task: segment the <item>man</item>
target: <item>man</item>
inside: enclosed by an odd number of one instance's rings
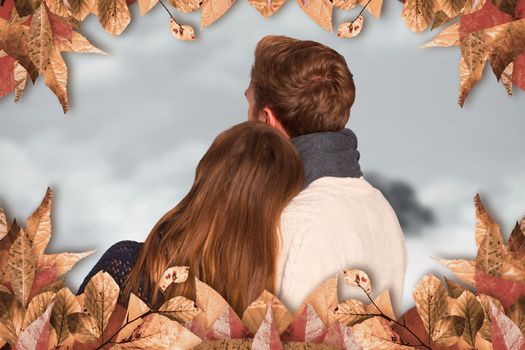
[[[250,84],[246,92],[249,108],[249,119],[264,122],[276,128],[295,145],[302,159],[305,170],[305,182],[303,191],[293,199],[281,216],[281,253],[279,258],[276,294],[290,309],[295,310],[310,293],[328,279],[338,273],[340,279],[344,269],[357,268],[365,271],[372,281],[372,298],[388,288],[395,310],[401,306],[407,262],[406,244],[396,214],[381,192],[368,183],[362,175],[359,164],[356,135],[346,127],[355,97],[355,88],[352,75],[343,56],[332,49],[316,42],[299,40],[282,36],[266,36],[257,44]],[[363,290],[338,283],[339,301],[356,298],[368,301]]]

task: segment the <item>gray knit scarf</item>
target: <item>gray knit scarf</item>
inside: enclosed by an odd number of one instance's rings
[[[353,177],[357,178],[363,176],[359,164],[360,154],[357,148],[357,138],[353,131],[346,128],[336,132],[323,132],[303,135],[290,139],[298,151],[303,162],[305,173],[304,189],[317,179],[327,176],[338,177]]]

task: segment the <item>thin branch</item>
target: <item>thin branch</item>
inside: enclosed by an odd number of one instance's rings
[[[369,5],[372,0],[368,0],[368,1],[363,7],[356,17],[351,22],[352,25],[364,11],[368,5]]]
[[[163,2],[162,0],[159,0],[159,2],[167,12],[172,19],[177,23],[178,23],[177,21],[166,6]]]
[[[141,318],[145,317],[150,314],[156,313],[158,311],[154,310],[149,310],[147,311],[141,315],[137,316],[137,317],[130,321],[129,320],[121,326],[118,330],[113,333],[109,339],[104,342],[98,347],[95,350],[103,349],[104,346],[111,342],[112,339],[124,328],[128,325]]]

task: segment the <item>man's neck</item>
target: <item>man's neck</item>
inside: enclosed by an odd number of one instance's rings
[[[302,159],[305,172],[305,179],[304,188],[319,178],[327,176],[338,177],[353,177],[357,178],[363,175],[361,171],[359,163],[360,155],[357,149],[357,139],[354,133],[349,129],[343,129],[336,132],[323,132],[303,135],[290,139],[298,151]]]

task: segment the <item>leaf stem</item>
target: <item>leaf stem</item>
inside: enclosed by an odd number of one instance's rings
[[[177,20],[175,19],[169,10],[163,2],[162,0],[158,0],[159,2],[167,12],[172,19],[178,24]]]
[[[112,339],[124,328],[128,325],[141,318],[145,317],[150,314],[156,313],[158,311],[154,310],[149,310],[144,313],[138,316],[132,320],[130,322],[129,320],[125,323],[116,331],[108,339],[95,349],[96,350],[103,349],[104,346],[111,342]]]
[[[363,7],[356,17],[351,22],[352,25],[364,11],[368,5],[369,5],[372,0],[368,0],[368,1]]]

